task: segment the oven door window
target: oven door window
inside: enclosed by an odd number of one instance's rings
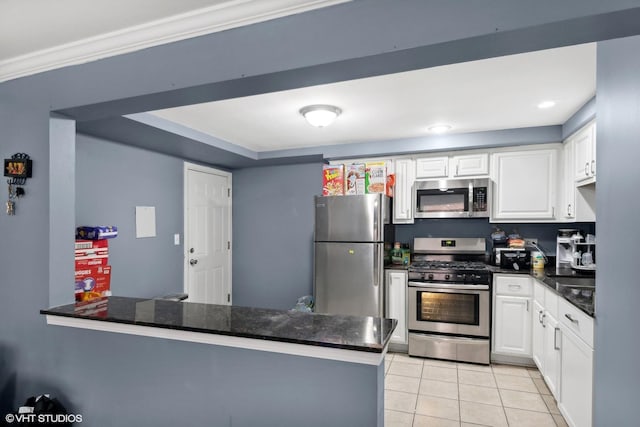
[[[477,294],[453,293],[441,292],[419,291],[417,301],[417,321],[423,321],[458,324],[471,325],[480,325],[479,306],[480,296]]]
[[[437,189],[423,190],[417,190],[417,207],[419,212],[465,212],[469,210],[469,192],[467,188],[458,188],[442,191]]]

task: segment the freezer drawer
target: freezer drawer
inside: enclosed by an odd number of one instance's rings
[[[384,277],[383,262],[383,243],[353,243],[315,242],[314,287],[315,311],[321,313],[383,317],[383,281]]]

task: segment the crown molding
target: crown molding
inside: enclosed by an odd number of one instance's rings
[[[233,0],[221,4],[188,12],[143,24],[104,34],[53,47],[0,61],[0,82],[6,81],[67,66],[85,63],[177,41],[252,24],[287,16],[346,2],[353,0]]]

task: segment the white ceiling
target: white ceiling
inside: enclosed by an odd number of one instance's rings
[[[447,123],[454,127],[451,132],[459,133],[562,124],[595,94],[596,74],[596,44],[588,44],[464,63],[396,74],[234,99],[156,111],[155,115],[255,151],[261,151],[417,137],[428,135],[427,127],[437,123]],[[307,123],[298,112],[301,107],[310,104],[331,104],[341,108],[344,112],[331,126],[316,129]],[[536,107],[543,100],[556,100],[556,107],[544,110]]]

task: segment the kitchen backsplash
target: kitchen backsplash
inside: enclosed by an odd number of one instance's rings
[[[470,218],[466,219],[416,219],[414,224],[395,224],[395,240],[399,242],[408,243],[412,246],[414,237],[483,237],[487,238],[488,249],[491,249],[490,235],[494,230],[495,226],[499,227],[508,234],[515,230],[525,238],[533,238],[538,239],[538,245],[548,255],[555,256],[556,248],[556,240],[558,229],[567,228],[575,228],[583,231],[583,236],[587,233],[596,234],[595,223],[544,223],[508,224],[489,223],[488,219],[478,218]]]

